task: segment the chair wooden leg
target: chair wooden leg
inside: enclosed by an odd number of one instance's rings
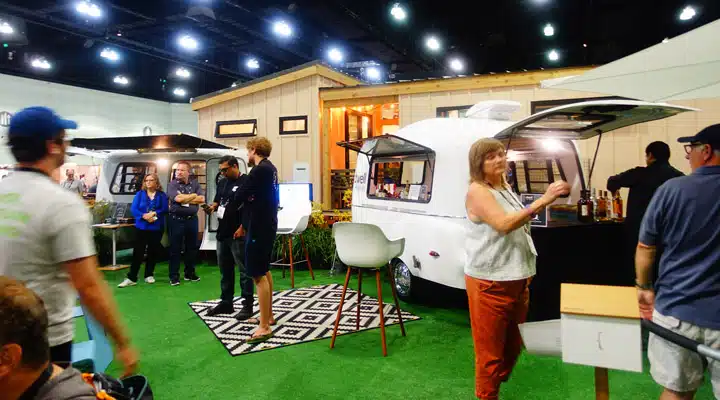
[[[314,274],[309,256],[309,253],[306,246],[305,245],[304,239],[302,233],[298,236],[300,237],[302,247],[304,251],[304,253],[308,267],[312,280],[315,280],[314,275]]]
[[[351,274],[351,269],[352,268],[348,267],[345,281],[341,298],[335,323],[332,337],[330,345],[330,349],[334,348],[334,346],[341,316],[343,306],[346,293],[350,278]]]
[[[360,326],[360,315],[362,296],[362,268],[358,268],[358,294],[356,322],[356,330],[359,330]]]
[[[288,234],[289,258],[290,256],[290,258],[289,262],[290,266],[291,288],[294,288],[294,268],[293,253],[293,249],[292,236]]]
[[[379,268],[376,272],[376,277],[378,296],[378,307],[380,319],[381,336],[383,356],[387,356],[386,334],[385,330],[384,313],[383,309],[384,305],[382,298],[382,288],[380,272]]]
[[[401,330],[403,336],[406,336],[406,332],[404,326],[400,307],[396,288],[393,274],[391,268],[387,268],[393,295],[394,301],[398,316]]]
[[[286,241],[282,238],[281,242],[283,258],[282,262],[283,264],[287,263],[287,258],[288,260]],[[285,278],[285,273],[286,267],[284,264],[282,267],[282,277]]]

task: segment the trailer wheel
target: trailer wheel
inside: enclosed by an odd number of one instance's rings
[[[397,259],[392,262],[392,271],[398,296],[404,301],[408,301],[414,297],[413,289],[417,284],[418,278],[413,275],[407,265],[401,259]]]

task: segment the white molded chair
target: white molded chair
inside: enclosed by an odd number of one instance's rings
[[[378,226],[370,224],[345,222],[336,222],[332,228],[338,256],[342,262],[348,266],[345,281],[332,336],[330,347],[334,348],[336,338],[346,293],[350,278],[352,268],[356,268],[358,272],[358,298],[356,322],[356,330],[360,329],[360,309],[362,298],[362,276],[363,270],[375,270],[378,295],[382,348],[383,355],[387,357],[387,347],[386,342],[384,308],[382,297],[382,286],[380,272],[382,268],[389,266],[391,260],[401,255],[404,251],[405,239],[389,240]],[[390,281],[395,305],[400,323],[402,335],[406,336],[393,275],[390,269],[386,267]]]
[[[285,276],[285,267],[290,267],[291,288],[294,288],[294,266],[297,264],[307,263],[312,278],[314,281],[314,274],[308,252],[303,239],[302,233],[306,230],[312,210],[312,206],[310,202],[288,206],[286,206],[278,212],[278,224],[277,235],[287,236],[287,240],[283,240],[282,258],[270,264],[272,266],[283,266],[283,279]],[[299,236],[301,245],[305,258],[304,260],[294,260],[293,255],[293,237]]]

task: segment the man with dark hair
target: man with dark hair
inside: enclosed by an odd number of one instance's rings
[[[272,295],[273,285],[272,276],[269,270],[269,265],[278,225],[277,215],[279,203],[279,194],[277,169],[268,159],[272,150],[272,143],[266,137],[257,137],[249,140],[246,145],[248,152],[248,163],[252,168],[248,176],[246,183],[235,192],[233,201],[234,207],[244,203],[248,209],[249,217],[246,231],[245,264],[247,272],[253,279],[257,288],[260,313],[260,319],[249,319],[248,322],[260,324],[247,343],[256,343],[268,340],[274,335],[270,327],[275,324],[272,312]]]
[[[677,139],[681,143],[687,143],[684,147],[692,171],[690,175],[669,180],[657,190],[643,219],[637,246],[636,265],[636,283],[641,316],[692,340],[716,349],[720,347],[720,123],[704,129],[694,136]],[[720,363],[683,348],[651,333],[648,347],[651,375],[664,389],[661,399],[693,399],[696,391],[703,383],[705,372],[709,372],[715,398],[720,398]],[[664,248],[657,277],[653,285],[652,266],[657,256],[656,249],[660,244]]]
[[[243,218],[245,209],[244,204],[237,204],[231,201],[236,191],[243,186],[247,179],[247,175],[241,174],[238,161],[234,156],[226,155],[220,159],[219,166],[220,173],[224,178],[218,183],[215,197],[212,204],[205,209],[210,214],[215,213],[219,221],[216,235],[217,243],[217,258],[221,273],[221,302],[207,313],[210,317],[220,314],[230,314],[234,312],[233,302],[235,285],[235,263],[239,267],[241,295],[243,303],[241,311],[235,316],[237,320],[246,320],[252,316],[253,310],[253,281],[247,273],[245,266],[245,243],[244,236],[238,230],[247,223]]]
[[[79,371],[71,368],[63,369],[51,363],[48,339],[48,316],[41,298],[18,281],[5,276],[0,276],[0,399],[65,400],[91,400],[97,398],[91,386],[84,382]]]
[[[624,187],[630,188],[627,203],[627,213],[624,224],[625,226],[627,262],[634,263],[635,253],[641,221],[655,192],[666,180],[685,175],[669,164],[670,154],[670,149],[666,142],[656,141],[651,143],[646,147],[645,154],[646,167],[636,167],[609,178],[607,182],[607,189],[612,193]],[[659,266],[656,262],[655,269]]]
[[[121,323],[111,292],[100,274],[91,229],[90,213],[80,197],[62,188],[50,177],[65,161],[67,142],[65,130],[78,128],[75,122],[62,119],[51,110],[43,107],[30,107],[19,112],[12,118],[8,133],[10,151],[18,162],[13,174],[0,183],[0,274],[18,279],[42,298],[47,309],[49,318],[49,339],[51,360],[62,366],[70,365],[74,329],[72,315],[77,293],[90,312],[104,328],[115,343],[117,357],[128,373],[136,368],[138,357]]]
[[[184,244],[185,258],[184,280],[196,282],[200,280],[196,273],[195,266],[198,249],[198,206],[205,203],[204,192],[197,180],[190,180],[191,165],[186,161],[182,161],[177,164],[175,172],[175,178],[169,183],[167,195],[170,200],[169,214],[170,214],[169,224],[170,258],[169,273],[170,283],[173,287],[179,285],[179,271],[181,255]]]

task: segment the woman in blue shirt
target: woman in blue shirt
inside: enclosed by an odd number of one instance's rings
[[[168,197],[162,190],[157,174],[151,173],[144,177],[141,190],[137,192],[132,203],[131,210],[136,220],[136,234],[131,267],[126,279],[117,286],[121,288],[136,285],[140,267],[147,248],[147,261],[145,271],[145,282],[151,284],[155,282],[153,275],[155,266],[160,248],[165,225],[165,218],[168,213],[169,207]]]

